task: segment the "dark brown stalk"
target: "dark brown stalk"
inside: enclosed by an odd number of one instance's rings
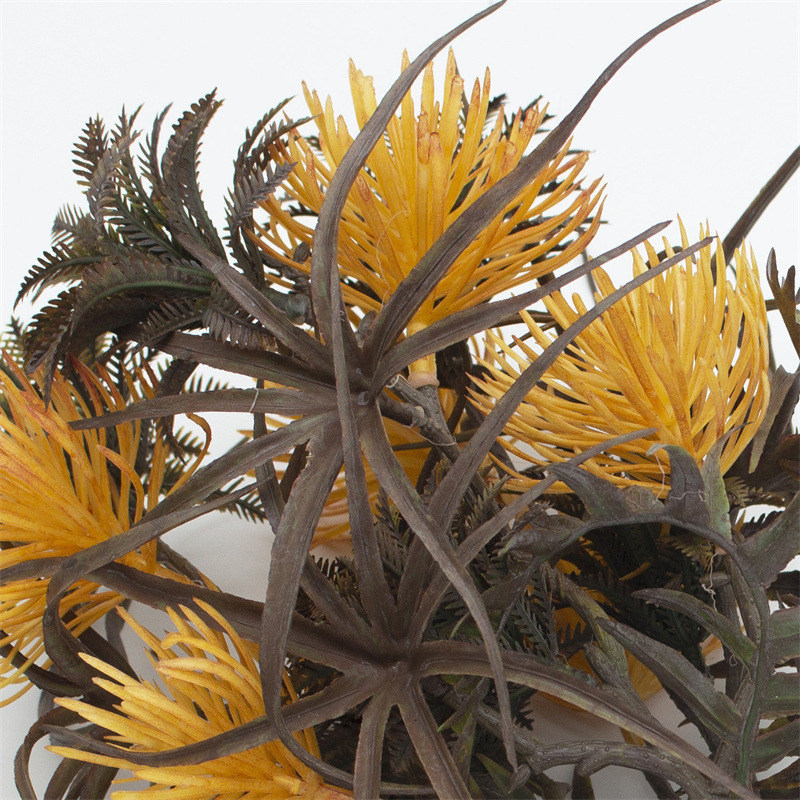
[[[267,460],[256,466],[255,471],[259,499],[265,515],[273,532],[279,526],[285,505],[277,475],[272,460]],[[255,406],[259,398],[258,393],[266,388],[263,381],[258,381],[253,406],[253,439],[258,439],[266,435],[268,431],[265,412],[275,413],[273,409],[256,410]]]
[[[333,391],[326,390],[329,405],[320,404],[320,393],[311,396],[291,389],[259,388],[255,389],[219,389],[207,392],[187,393],[150,398],[135,403],[124,409],[72,422],[70,426],[75,430],[89,430],[107,427],[141,419],[149,419],[182,414],[209,412],[239,412],[272,413],[287,416],[305,416],[312,413],[334,408]]]
[[[332,306],[338,313],[331,321],[331,346],[336,383],[336,397],[342,443],[351,540],[360,598],[371,625],[386,634],[396,627],[396,610],[393,597],[386,580],[375,531],[355,409],[370,401],[363,386],[353,387],[350,380],[351,368],[348,363],[344,329],[350,330],[338,275],[338,271],[331,271],[329,290]]]
[[[433,717],[421,691],[415,684],[409,683],[398,704],[402,716],[418,756],[439,798],[446,798],[454,800],[469,800],[470,794],[463,780]],[[506,733],[503,729],[502,736]]]
[[[286,648],[300,582],[313,535],[331,489],[342,466],[341,432],[338,424],[329,424],[310,438],[308,462],[292,489],[280,525],[276,531],[272,550],[262,622],[259,652],[260,675],[267,719],[285,746],[303,762],[328,780],[337,783],[350,782],[350,776],[310,755],[291,734],[284,721],[281,700]],[[329,619],[333,626],[340,624],[340,619]]]
[[[158,752],[140,752],[89,738],[77,732],[58,727],[58,731],[68,745],[111,757],[124,758],[134,764],[151,767],[165,767],[196,764],[248,750],[278,738],[277,727],[264,716],[233,729],[193,744]],[[312,697],[304,698],[283,708],[283,722],[291,731],[298,731],[342,716],[380,690],[385,678],[379,673],[370,674],[365,671],[337,679]],[[346,776],[345,783],[350,779]]]
[[[769,205],[794,174],[800,165],[800,146],[794,150],[762,188],[722,241],[722,251],[724,260],[727,265],[736,251]],[[712,258],[711,265],[712,273],[715,273],[716,263],[716,258]]]
[[[239,374],[258,379],[268,380],[283,386],[288,386],[311,393],[320,389],[329,390],[330,384],[323,377],[292,361],[285,356],[260,350],[249,350],[243,347],[195,335],[179,333],[173,333],[163,342],[159,344],[159,350],[167,354],[180,358],[192,359],[207,366],[227,372]]]
[[[516,769],[517,765],[511,732],[512,726],[510,700],[502,669],[499,646],[485,607],[478,593],[472,577],[464,565],[456,560],[447,528],[439,526],[417,493],[391,450],[378,410],[375,405],[366,420],[363,431],[363,444],[365,453],[373,471],[414,532],[463,599],[479,630],[490,661],[493,665],[493,676],[501,714],[504,720],[504,743],[509,763]]]
[[[30,758],[34,747],[38,741],[49,734],[48,726],[53,725],[62,726],[76,723],[82,720],[77,714],[64,708],[59,707],[51,710],[44,715],[32,725],[16,755],[14,763],[14,771],[16,786],[23,800],[39,800],[31,781],[29,768]]]
[[[363,713],[356,752],[354,772],[354,795],[357,800],[372,800],[379,796],[380,789],[384,734],[387,722],[393,703],[391,692],[383,690],[372,697]]]

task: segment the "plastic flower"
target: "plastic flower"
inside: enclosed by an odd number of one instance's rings
[[[452,50],[448,56],[442,100],[436,100],[432,66],[424,72],[419,114],[408,94],[356,181],[344,208],[339,239],[338,260],[345,300],[362,311],[378,310],[442,233],[480,196],[516,166],[545,118],[545,110],[536,106],[517,112],[509,123],[501,112],[491,124],[489,70],[482,84],[476,80],[465,112],[464,80],[458,75]],[[410,334],[458,310],[473,306],[563,265],[585,249],[599,225],[599,180],[582,190],[579,176],[589,154],[568,152],[568,144],[465,250],[418,311],[409,325]],[[284,185],[287,197],[313,214],[318,213],[332,177],[353,139],[342,117],[336,117],[329,97],[324,104],[303,84],[306,101],[319,129],[318,147],[298,135],[274,146],[273,155],[278,162],[297,162]],[[264,227],[259,227],[261,248],[287,267],[309,271],[309,261],[298,264],[292,257],[300,244],[311,245],[314,229],[273,196],[262,204],[270,216]],[[350,81],[357,123],[362,128],[377,106],[372,80],[350,63]],[[412,368],[411,383],[436,383],[432,360]],[[404,53],[402,68],[410,63]]]
[[[110,380],[102,380],[78,364],[84,387],[82,392],[58,373],[53,380],[50,406],[46,407],[38,392],[17,365],[7,358],[8,372],[0,372],[0,389],[9,411],[0,410],[0,535],[0,570],[35,559],[67,557],[129,529],[162,495],[166,450],[163,441],[156,440],[149,479],[145,485],[134,468],[140,445],[140,422],[121,424],[112,429],[74,431],[69,422],[101,411],[125,408],[126,402]],[[48,580],[35,577],[4,582],[0,589],[0,645],[8,649],[0,662],[0,688],[25,681],[25,688],[1,702],[5,705],[31,687],[24,679],[25,669],[44,655],[41,620],[45,609]],[[90,581],[78,581],[61,602],[60,611],[68,628],[77,636],[124,599]],[[156,563],[155,543],[122,557],[122,563],[143,571],[180,580],[184,579]],[[135,399],[141,391],[153,393],[144,380],[136,382],[128,375],[129,386]],[[181,476],[175,488],[185,482],[201,458]]]
[[[121,615],[153,654],[149,657],[165,689],[150,682],[136,680],[91,656],[83,658],[109,679],[95,678],[96,684],[121,701],[112,711],[72,699],[58,699],[58,703],[111,732],[107,739],[133,752],[158,752],[199,742],[265,715],[257,662],[257,646],[241,639],[225,619],[212,607],[198,600],[198,604],[219,628],[212,628],[190,609],[181,608],[182,615],[168,609],[177,631],[160,640],[120,609]],[[349,792],[325,785],[320,777],[293,756],[280,742],[271,742],[252,749],[191,766],[147,767],[134,764],[123,757],[110,757],[65,747],[48,748],[66,758],[131,770],[133,775],[123,781],[144,780],[151,785],[144,790],[113,791],[111,800],[141,800],[174,798],[182,800],[284,800],[291,797],[307,800],[334,800],[352,796]],[[295,735],[311,754],[320,757],[312,728]],[[288,698],[297,699],[288,677],[284,678]]]
[[[628,295],[582,332],[526,397],[504,431],[514,442],[502,441],[510,451],[531,464],[543,466],[566,459],[610,437],[652,426],[657,433],[613,449],[584,463],[586,469],[621,486],[639,484],[664,497],[669,485],[669,461],[660,453],[647,454],[654,442],[683,446],[700,464],[713,445],[727,433],[719,463],[724,474],[751,440],[766,412],[769,390],[767,320],[754,257],[741,250],[735,254],[736,286],[725,279],[726,271],[717,242],[716,283],[711,270],[711,245]],[[551,341],[554,336],[541,330],[529,315],[523,314],[532,344],[516,339],[512,346],[493,333],[487,334],[490,353],[483,362],[487,372],[472,395],[476,404],[487,411],[523,371]],[[586,310],[578,295],[570,302],[560,294],[553,294],[545,304],[563,329],[578,319]],[[593,273],[599,292],[597,299],[610,295],[615,287],[602,268]],[[633,251],[633,272],[638,275],[648,268],[642,256]],[[657,253],[649,243],[645,246],[650,264],[658,263]],[[533,479],[517,474],[517,488],[532,485]],[[681,224],[682,247],[689,246],[685,231]],[[674,252],[665,239],[667,256]]]

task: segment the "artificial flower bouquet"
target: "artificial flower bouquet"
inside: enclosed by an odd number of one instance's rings
[[[613,62],[561,122],[540,101],[511,112],[486,73],[473,81],[459,72],[451,41],[498,7],[479,12],[410,61],[380,102],[367,75],[349,65],[357,131],[304,84],[308,116],[293,121],[280,103],[255,122],[238,151],[222,234],[205,208],[197,177],[200,139],[220,104],[213,92],[200,99],[163,135],[164,111],[140,145],[136,114],[123,113],[112,131],[92,118],[75,147],[75,165],[88,204],[58,214],[52,245],[22,283],[20,298],[57,288],[26,325],[14,319],[5,335],[0,387],[0,636],[3,703],[34,687],[42,691],[41,713],[15,758],[17,787],[25,800],[37,798],[27,761],[40,740],[61,758],[44,797],[184,800],[294,798],[590,798],[593,773],[613,764],[642,772],[657,798],[794,798],[798,788],[800,593],[791,562],[798,552],[798,438],[791,426],[800,377],[776,364],[767,323],[784,325],[800,355],[794,267],[781,273],[773,251],[763,264],[771,297],[764,300],[756,257],[743,238],[800,161],[796,150],[725,239],[678,224],[658,224],[605,253],[592,253],[606,191],[571,136],[594,98],[625,62],[658,34],[712,4],[704,1],[648,32]],[[237,513],[275,534],[261,603],[227,593],[161,537],[205,514]],[[553,713],[604,719],[622,732],[618,739],[548,740],[537,700]],[[210,458],[211,411],[240,415],[243,437],[220,457]],[[704,744],[699,747],[655,717],[644,700],[662,689]],[[163,636],[136,619],[144,605],[165,612]],[[436,82],[430,61],[444,51],[444,82]],[[616,282],[604,266],[617,258],[628,277]],[[547,774],[567,764],[570,784]]]

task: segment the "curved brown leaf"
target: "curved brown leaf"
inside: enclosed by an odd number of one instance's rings
[[[759,800],[753,792],[733,779],[710,760],[676,734],[662,726],[650,716],[634,708],[620,706],[618,697],[559,670],[542,664],[533,657],[525,654],[503,651],[503,661],[508,680],[556,696],[582,709],[640,737],[649,743],[678,759],[745,800]],[[420,652],[421,660],[420,675],[471,675],[487,677],[491,674],[485,652],[479,646],[458,642],[432,642],[423,644]]]
[[[157,418],[183,414],[209,412],[226,412],[267,413],[288,416],[300,416],[333,409],[333,399],[331,390],[301,393],[295,390],[267,388],[263,389],[219,389],[207,392],[187,393],[154,397],[137,402],[122,410],[71,422],[69,426],[76,430],[94,429],[116,425],[136,420]],[[326,394],[329,398],[327,405],[321,400]]]
[[[683,656],[670,647],[647,636],[615,620],[608,618],[596,621],[598,625],[607,631],[631,653],[653,672],[662,684],[684,700],[708,728],[727,741],[735,743],[742,727],[742,715],[731,700],[724,694],[715,690],[713,682],[699,671]]]
[[[330,388],[330,383],[326,381],[317,373],[310,372],[285,356],[260,350],[248,350],[242,347],[217,341],[205,337],[175,332],[157,346],[160,351],[179,358],[189,359],[226,372],[231,372],[307,391]]]
[[[437,725],[418,686],[410,684],[399,699],[398,705],[407,730],[418,756],[424,767],[427,775],[440,798],[467,800],[471,796],[462,778],[446,744],[438,730]]]
[[[394,703],[390,692],[384,691],[374,695],[363,712],[356,753],[354,771],[354,795],[357,800],[370,800],[379,796],[384,736],[389,714]]]
[[[772,201],[795,173],[800,165],[800,146],[793,151],[759,192],[752,202],[733,226],[722,242],[722,250],[726,264],[730,262],[735,250],[739,248],[747,235]],[[711,262],[713,270],[716,261],[713,257]]]
[[[391,449],[377,407],[372,407],[363,430],[363,447],[372,470],[411,528],[464,601],[478,628],[484,643],[489,661],[493,667],[493,676],[503,723],[503,739],[509,763],[516,769],[516,753],[513,747],[513,729],[508,688],[503,677],[499,646],[484,604],[467,569],[455,556],[448,528],[439,525],[415,490]]]

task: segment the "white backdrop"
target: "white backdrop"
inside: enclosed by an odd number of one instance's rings
[[[138,123],[147,132],[154,116],[173,101],[169,124],[192,102],[215,86],[225,103],[205,135],[201,177],[208,208],[220,225],[233,159],[245,128],[283,97],[299,94],[301,80],[333,97],[335,110],[352,119],[347,78],[347,58],[374,77],[379,96],[397,75],[404,46],[414,56],[433,39],[485,6],[480,2],[389,2],[32,2],[4,1],[2,8],[2,110],[0,277],[0,323],[8,320],[19,281],[49,243],[51,221],[60,205],[83,201],[72,176],[71,148],[87,118],[99,113],[111,127],[124,103],[129,111],[144,102]],[[744,2],[729,0],[707,10],[666,33],[633,58],[602,93],[576,131],[575,144],[593,151],[585,174],[603,175],[608,185],[605,216],[610,222],[599,234],[592,252],[601,251],[658,221],[680,214],[692,235],[705,220],[723,236],[756,193],[799,142],[800,4],[796,0]],[[558,117],[564,116],[600,71],[639,35],[689,4],[672,2],[511,2],[462,36],[454,45],[460,71],[469,84],[490,65],[493,93],[506,92],[514,108],[542,94]],[[213,541],[219,533],[216,523],[177,535],[199,550],[196,558],[224,587],[261,598],[269,542],[262,532],[227,521],[225,534],[236,537],[245,572],[220,577],[214,570]],[[781,269],[797,261],[800,184],[796,175],[748,238],[762,267],[770,247],[775,247]],[[17,800],[9,763],[35,713],[32,693],[2,713],[0,732],[0,799]],[[638,798],[646,790],[624,778],[607,796]],[[784,337],[780,360],[791,369],[797,362]],[[306,113],[300,98],[289,106],[295,118]],[[52,766],[44,756],[36,762],[45,772]]]

